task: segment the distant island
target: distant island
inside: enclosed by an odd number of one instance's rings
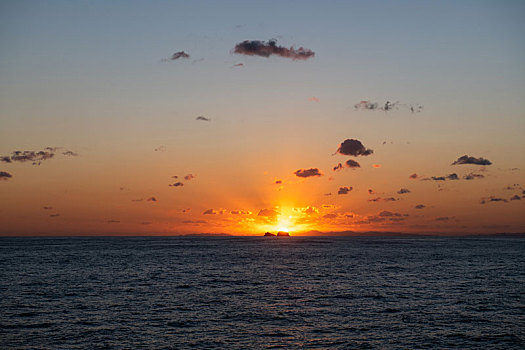
[[[278,232],[276,233],[278,234],[274,234],[270,232],[266,232],[264,235],[265,237],[270,236],[279,236],[290,237],[289,233],[285,231],[280,231]]]

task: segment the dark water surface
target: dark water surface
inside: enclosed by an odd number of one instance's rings
[[[254,237],[147,238],[0,238],[0,348],[38,348],[65,349],[88,348],[128,349],[149,348],[387,348],[411,349],[418,348],[523,349],[525,345],[525,239],[497,237],[475,238],[370,238]]]

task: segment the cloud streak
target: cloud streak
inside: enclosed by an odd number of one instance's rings
[[[289,48],[277,45],[276,40],[271,39],[266,42],[258,40],[246,40],[240,43],[236,44],[233,50],[234,54],[239,54],[253,56],[269,57],[274,55],[286,58],[290,58],[293,60],[306,60],[315,56],[315,53],[311,50],[300,47],[296,50],[293,46]]]

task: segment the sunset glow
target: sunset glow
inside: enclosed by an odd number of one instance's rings
[[[0,104],[0,191],[4,200],[0,205],[0,235],[142,235],[216,234],[255,235],[282,230],[300,234],[377,231],[445,234],[525,232],[524,122],[525,70],[522,19],[509,7],[483,3],[474,16],[468,7],[416,2],[414,6],[387,3],[380,7],[366,2],[308,2],[302,14],[320,24],[315,30],[301,19],[293,6],[283,4],[274,24],[274,7],[256,1],[245,7],[227,1],[215,11],[205,11],[194,2],[135,3],[130,8],[117,1],[91,6],[87,3],[62,9],[55,4],[32,10],[14,2],[4,8],[0,73],[2,77]],[[134,13],[148,13],[156,20],[139,22]],[[447,17],[446,33],[428,23],[439,23]],[[225,9],[237,8],[234,16]],[[461,14],[470,18],[468,26]]]

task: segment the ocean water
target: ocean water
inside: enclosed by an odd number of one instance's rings
[[[120,238],[0,238],[0,349],[167,349],[203,348],[210,349],[283,348],[340,349],[356,348],[409,349],[422,348],[495,349],[525,349],[525,237],[481,237],[459,238],[433,237],[410,238],[390,237],[281,237],[176,237]]]

